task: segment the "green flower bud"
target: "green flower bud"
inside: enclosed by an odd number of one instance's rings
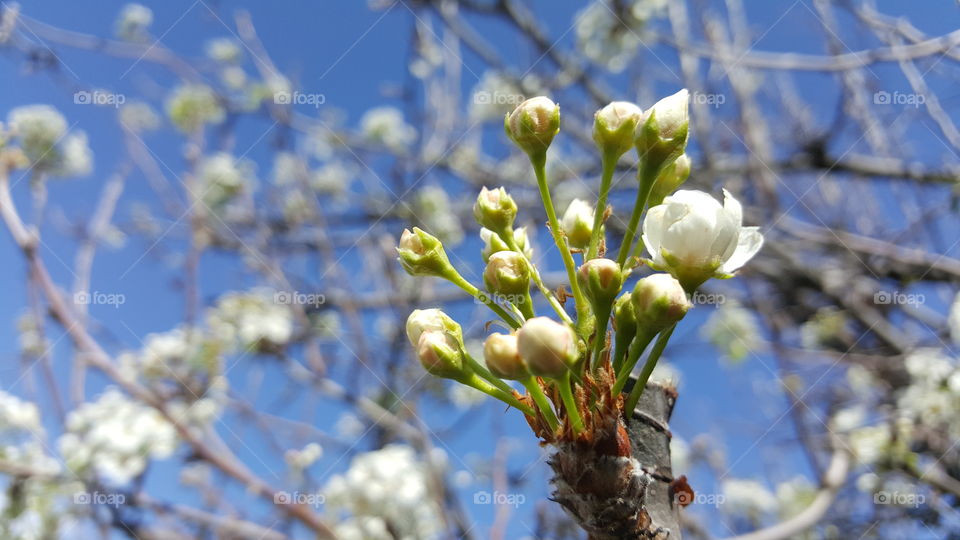
[[[424,332],[437,331],[449,334],[459,343],[463,344],[463,336],[461,326],[454,320],[441,310],[433,308],[433,309],[414,310],[408,317],[406,324],[406,332],[408,339],[413,346],[417,347],[420,337]]]
[[[579,268],[578,277],[581,287],[597,313],[608,312],[613,303],[623,284],[623,276],[619,264],[612,260],[604,258],[596,258],[587,261]]]
[[[577,362],[579,355],[576,336],[572,328],[566,325],[555,321],[547,317],[536,317],[526,321],[517,332],[518,349],[520,356],[527,364],[533,374],[545,377],[558,378],[566,374],[569,369]]]
[[[580,199],[573,199],[566,210],[561,220],[561,227],[567,238],[569,244],[572,248],[585,249],[589,246],[594,218],[594,210],[590,204]]]
[[[412,232],[406,228],[403,232],[397,249],[401,266],[412,276],[431,276],[446,277],[454,271],[446,255],[441,241],[435,237],[418,228],[414,227]]]
[[[684,89],[675,94],[662,99],[646,112],[636,132],[635,145],[641,160],[655,177],[668,165],[677,159],[684,151],[686,147],[689,127],[688,113],[689,93]]]
[[[559,106],[547,97],[539,96],[524,101],[511,113],[506,116],[504,126],[507,136],[520,148],[530,155],[545,153],[560,128],[560,115]]]
[[[421,364],[428,373],[441,378],[456,379],[463,377],[466,373],[464,366],[464,356],[462,348],[450,334],[438,331],[428,331],[421,334],[417,346],[417,354]]]
[[[691,172],[691,160],[686,154],[682,154],[671,164],[664,167],[657,179],[652,189],[648,202],[648,206],[652,207],[661,204],[665,198],[677,190],[687,179]]]
[[[500,378],[514,380],[522,380],[530,376],[529,368],[519,355],[518,348],[518,339],[516,335],[495,333],[489,336],[484,343],[484,356],[486,364],[491,373]]]
[[[493,190],[483,187],[473,208],[474,215],[477,222],[482,226],[493,231],[508,231],[512,226],[517,213],[517,206],[514,200],[503,187]]]
[[[681,320],[685,315],[691,306],[683,287],[674,277],[668,274],[658,273],[643,278],[638,281],[631,295],[631,299],[638,324],[651,331],[659,331]]]
[[[593,130],[593,138],[600,150],[612,152],[618,157],[628,151],[633,145],[634,135],[643,113],[641,108],[630,102],[619,101],[610,103],[595,113],[595,118]]]
[[[506,251],[510,249],[508,245],[500,238],[498,234],[486,228],[481,228],[480,233],[480,237],[484,244],[480,254],[486,263],[494,253],[501,251]],[[529,260],[533,258],[533,251],[527,235],[525,226],[514,229],[513,234],[514,240],[517,246]]]
[[[530,267],[521,255],[512,251],[499,251],[490,257],[484,272],[484,282],[488,291],[499,294],[510,295],[517,295],[526,294],[529,290],[531,278],[531,271]]]
[[[618,338],[623,337],[629,342],[637,332],[637,321],[631,297],[631,293],[627,292],[616,299],[614,303],[613,314],[616,333]]]

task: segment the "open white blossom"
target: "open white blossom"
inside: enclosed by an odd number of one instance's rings
[[[382,449],[358,455],[344,474],[333,476],[323,489],[327,510],[344,519],[335,527],[338,537],[346,539],[371,540],[417,540],[437,537],[442,531],[443,523],[433,495],[429,491],[430,482],[427,464],[417,459],[414,449],[403,445],[388,445]]]
[[[402,113],[399,109],[389,106],[383,106],[368,110],[360,120],[361,132],[364,138],[373,143],[382,145],[395,152],[405,152],[414,141],[417,135],[416,129],[405,121]]]
[[[727,361],[735,365],[746,359],[748,355],[762,347],[762,338],[754,312],[733,301],[720,304],[708,320],[701,331],[722,354]]]
[[[251,190],[255,182],[255,167],[252,161],[243,158],[239,159],[226,152],[219,152],[203,159],[198,166],[198,176],[200,183],[198,188],[200,192],[195,194],[211,207],[221,206],[242,193]]]
[[[615,73],[622,71],[642,48],[643,29],[649,19],[662,15],[667,4],[667,0],[632,0],[623,3],[629,9],[621,10],[608,0],[595,0],[587,7],[577,14],[575,32],[578,46],[587,58]]]
[[[218,301],[215,307],[208,313],[207,322],[212,334],[225,343],[234,343],[241,348],[269,348],[286,345],[293,336],[294,328],[293,314],[286,302],[294,300],[292,295],[288,293],[273,294],[266,290],[257,289],[249,292],[233,292],[223,295]]]
[[[774,511],[777,507],[777,501],[774,495],[762,484],[755,480],[730,478],[722,481],[721,490],[725,498],[721,510],[737,515],[742,515],[754,518]]]
[[[238,42],[235,39],[224,37],[209,40],[205,47],[206,53],[208,57],[218,62],[233,64],[239,62],[242,58],[242,50]]]
[[[197,131],[207,124],[216,124],[222,122],[225,117],[225,112],[215,92],[208,86],[201,84],[185,84],[174,90],[166,102],[166,111],[174,125],[183,132],[190,133]]]
[[[662,204],[649,209],[643,223],[643,241],[652,259],[654,268],[670,271],[685,287],[697,285],[712,276],[725,277],[736,271],[754,256],[762,247],[763,239],[758,227],[742,227],[742,205],[725,189],[723,206],[709,194],[695,190],[681,190],[665,198]]]
[[[19,145],[34,170],[56,177],[70,177],[87,175],[91,172],[93,157],[84,132],[79,130],[68,131],[67,121],[59,111],[52,106],[40,104],[18,107],[11,110],[8,115],[8,125],[11,134]]]
[[[66,420],[66,432],[60,438],[58,444],[60,452],[71,471],[94,474],[111,483],[125,484],[143,472],[149,459],[164,459],[172,455],[177,446],[178,440],[174,427],[155,410],[129,398],[114,388],[110,388],[95,401],[84,404],[70,412]]]
[[[148,36],[148,30],[153,21],[153,11],[149,8],[141,4],[135,3],[129,3],[122,8],[115,23],[115,35],[121,39],[129,41],[144,41]]]

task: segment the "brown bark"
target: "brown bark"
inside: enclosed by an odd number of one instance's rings
[[[609,425],[597,427],[596,436],[588,442],[582,440],[558,442],[550,463],[554,471],[552,496],[594,540],[631,540],[636,539],[677,540],[681,538],[677,505],[674,501],[670,451],[670,434],[668,423],[676,397],[675,389],[649,382],[632,417],[626,423],[620,415],[609,415]]]

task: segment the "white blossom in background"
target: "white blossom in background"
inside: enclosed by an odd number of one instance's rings
[[[814,316],[800,326],[800,336],[803,347],[809,349],[816,349],[838,345],[846,349],[844,344],[849,336],[848,318],[844,311],[831,306],[818,309]]]
[[[351,165],[338,160],[331,160],[316,168],[309,173],[309,186],[318,193],[337,196],[342,196],[348,192],[357,172],[355,168]]]
[[[299,474],[313,465],[323,455],[322,447],[315,442],[307,444],[303,449],[290,449],[285,452],[284,458],[288,466],[292,469],[295,474]]]
[[[207,324],[212,334],[225,343],[231,343],[242,349],[268,349],[285,345],[293,338],[294,326],[293,314],[289,305],[281,302],[293,300],[292,292],[273,293],[264,289],[257,289],[247,292],[229,292],[220,297],[214,307],[208,311]]]
[[[623,70],[643,46],[643,28],[650,19],[664,14],[668,0],[636,0],[624,2],[625,10],[621,10],[608,0],[596,0],[576,15],[575,33],[578,47],[587,58],[615,73]]]
[[[235,39],[226,37],[220,37],[208,41],[205,46],[205,51],[208,57],[217,62],[233,64],[240,62],[242,58],[243,52],[240,45]]]
[[[690,445],[682,438],[674,434],[670,441],[671,466],[673,471],[677,473],[677,475],[689,472],[691,464],[690,460],[691,454]]]
[[[122,8],[119,14],[114,26],[115,35],[119,38],[128,41],[144,41],[149,37],[148,30],[153,21],[153,11],[149,8],[141,4],[135,3],[129,3]]]
[[[362,136],[370,143],[382,145],[395,153],[405,153],[417,137],[416,128],[406,123],[402,112],[394,106],[383,106],[370,109],[360,118],[360,128]]]
[[[471,122],[495,121],[502,122],[505,115],[511,112],[527,98],[548,93],[542,80],[536,74],[526,74],[518,81],[498,71],[490,70],[485,72],[470,93],[471,101],[468,106],[469,118]]]
[[[897,399],[898,413],[905,418],[918,421],[932,429],[942,429],[946,427],[954,438],[960,436],[960,420],[955,412],[960,408],[960,371],[956,359],[948,357],[940,349],[926,348],[911,352],[906,358],[904,364],[907,371],[911,377],[910,384],[901,390]]]
[[[723,355],[726,360],[733,364],[739,364],[751,353],[758,350],[762,345],[762,339],[756,317],[753,312],[733,300],[719,305],[702,328],[701,332]]]
[[[209,86],[194,83],[182,85],[175,89],[166,100],[166,111],[171,121],[181,131],[187,133],[196,132],[207,124],[217,124],[223,121],[225,117],[225,111],[216,93]]]
[[[326,509],[336,517],[343,518],[335,527],[336,535],[343,539],[374,540],[419,540],[437,537],[442,531],[443,519],[428,486],[432,485],[426,465],[418,459],[413,449],[407,446],[395,444],[356,456],[345,473],[332,477],[323,489],[326,500]]]
[[[160,124],[160,117],[152,107],[147,103],[136,101],[131,101],[122,105],[119,111],[119,118],[122,126],[134,133],[140,133],[153,130],[158,128]]]
[[[203,158],[198,166],[198,174],[199,184],[195,196],[202,199],[209,207],[216,208],[221,206],[243,193],[251,191],[255,183],[255,166],[252,161],[244,158],[239,159],[227,152],[220,152]]]
[[[774,495],[762,484],[755,480],[730,478],[721,481],[721,490],[724,497],[724,503],[719,507],[723,511],[734,515],[745,516],[754,519],[774,511],[777,507],[777,501]]]
[[[951,305],[948,318],[948,324],[952,341],[960,346],[960,292],[955,297]]]
[[[179,443],[175,428],[161,416],[159,412],[128,397],[115,388],[110,388],[94,401],[83,404],[69,413],[65,423],[66,432],[59,439],[58,448],[68,468],[77,474],[92,474],[112,484],[123,485],[142,473],[151,459],[165,459],[172,455]]]
[[[661,359],[655,367],[650,377],[651,381],[669,385],[674,387],[678,387],[682,380],[682,373],[673,365]],[[636,371],[643,369],[639,366],[637,366]]]
[[[67,177],[84,176],[91,172],[93,165],[93,156],[87,142],[87,135],[79,130],[69,131],[66,119],[58,110],[51,106],[38,104],[18,107],[9,111],[7,122],[9,131],[19,145],[33,169],[55,177]]]
[[[360,437],[366,432],[368,428],[367,424],[356,415],[350,412],[346,412],[339,417],[334,427],[337,434],[346,439],[355,439]]]
[[[17,327],[19,339],[19,345],[21,353],[28,357],[35,357],[43,354],[49,349],[50,344],[41,331],[40,327],[36,318],[32,313],[28,312],[20,316],[17,321]]]
[[[776,497],[778,508],[778,513],[781,519],[788,519],[798,514],[807,508],[813,501],[817,494],[817,489],[805,476],[797,476],[788,481],[778,484],[776,488]]]
[[[460,384],[453,384],[448,386],[448,394],[449,398],[454,405],[461,409],[468,409],[478,405],[484,402],[487,396],[483,393],[469,386]]]
[[[421,222],[424,229],[429,231],[447,245],[452,247],[462,242],[464,235],[460,217],[456,212],[456,206],[452,203],[445,189],[430,185],[419,190],[414,197],[410,210],[413,218]]]

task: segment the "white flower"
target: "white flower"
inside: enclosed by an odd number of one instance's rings
[[[442,532],[443,522],[433,495],[428,489],[432,484],[427,464],[417,458],[411,447],[393,444],[376,451],[363,453],[354,458],[345,474],[333,476],[322,490],[326,498],[326,509],[334,515],[349,514],[350,518],[338,524],[337,533],[339,538],[355,538],[359,540],[392,539],[410,540],[436,538]]]
[[[735,479],[731,478],[723,481],[720,486],[726,502],[721,508],[725,511],[733,514],[754,517],[773,511],[778,506],[775,497],[765,486],[756,481],[745,479]]]
[[[115,23],[115,33],[119,38],[130,41],[140,41],[146,38],[148,27],[153,23],[153,13],[151,9],[143,5],[134,3],[124,5]]]
[[[652,258],[654,268],[668,270],[676,276],[686,288],[695,287],[712,276],[725,277],[739,269],[757,253],[763,244],[763,237],[757,227],[742,227],[742,206],[730,193],[724,190],[724,206],[705,192],[693,190],[681,190],[664,199],[663,204],[651,208],[644,219],[643,228],[643,241]]]
[[[417,134],[416,129],[406,123],[400,110],[394,107],[386,106],[369,109],[360,120],[362,134],[368,141],[382,145],[395,152],[405,152],[407,147],[415,141]]]
[[[208,86],[201,84],[186,84],[175,89],[166,102],[166,110],[171,120],[177,128],[184,132],[189,133],[195,132],[208,123],[215,124],[222,122],[225,117],[225,112],[215,92]]]
[[[241,59],[242,51],[237,41],[231,38],[225,38],[221,37],[208,41],[205,47],[207,56],[218,62],[227,63],[236,63]]]
[[[58,110],[48,105],[28,105],[12,109],[7,116],[10,129],[33,168],[53,176],[62,177],[81,176],[91,172],[93,155],[88,145],[86,135],[81,131],[68,132],[67,121]]]
[[[200,193],[194,194],[202,199],[206,204],[212,207],[216,207],[224,204],[236,196],[249,189],[255,183],[253,162],[246,159],[238,159],[226,152],[219,152],[203,159],[198,166],[198,177],[201,182]]]

